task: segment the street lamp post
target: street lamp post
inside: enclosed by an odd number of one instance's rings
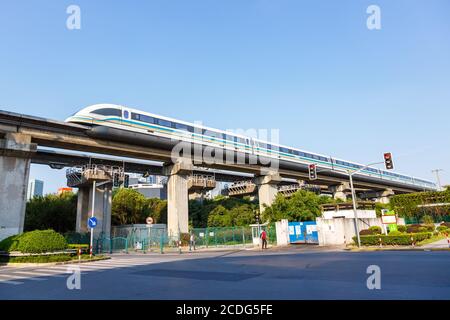
[[[349,175],[351,191],[352,195],[352,199],[354,215],[355,230],[357,235],[358,247],[362,246],[361,245],[359,230],[358,219],[357,207],[356,194],[353,182],[353,175],[368,168],[369,167],[375,165],[383,164],[385,162],[375,162],[377,163],[372,163],[365,166],[359,169],[354,171],[348,170],[348,175]]]
[[[361,245],[359,230],[358,219],[357,209],[356,194],[354,187],[353,180],[353,173],[352,173],[349,171],[348,171],[350,182],[351,191],[352,195],[352,201],[353,205],[354,219],[355,229],[357,236],[358,247],[362,246]]]
[[[353,181],[353,175],[370,167],[375,165],[384,164],[384,162],[375,162],[377,163],[372,163],[362,167],[355,171],[347,170],[347,173],[349,177],[352,196],[352,198],[354,217],[355,231],[357,235],[358,248],[362,245],[361,244],[359,231],[358,218],[357,208],[356,193]],[[320,171],[317,173],[321,173],[327,171],[335,171],[333,170],[322,170],[324,171]]]

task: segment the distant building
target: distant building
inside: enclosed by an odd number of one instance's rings
[[[159,176],[151,175],[147,177],[143,177],[139,175],[131,175],[129,178],[129,188],[137,191],[143,195],[147,198],[158,198],[163,200],[167,200],[167,186],[166,181],[164,176]]]
[[[61,187],[63,188],[59,188],[57,192],[58,195],[62,195],[64,193],[69,192],[73,192],[73,189],[69,187]]]
[[[43,196],[43,192],[44,182],[40,180],[34,179],[29,182],[27,196],[27,200],[29,200],[36,196]]]
[[[162,200],[166,200],[167,198],[167,185],[165,184],[156,184],[140,183],[138,184],[130,185],[129,188],[137,191],[143,195],[147,198],[158,198]]]

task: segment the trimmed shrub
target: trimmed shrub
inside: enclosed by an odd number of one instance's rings
[[[373,226],[368,229],[362,230],[360,231],[360,235],[374,235],[381,234],[382,232],[381,228],[378,226]]]
[[[407,233],[417,233],[419,232],[419,228],[423,227],[419,224],[410,224],[412,225],[407,225]]]
[[[381,234],[382,232],[382,231],[381,227],[377,226],[372,226],[368,229],[370,230],[374,233],[372,234]]]
[[[443,222],[442,221],[441,226],[444,226],[450,229],[450,222]]]
[[[449,229],[444,225],[441,225],[437,227],[437,231],[439,231],[441,233],[448,232],[447,230]]]
[[[435,230],[435,226],[432,222],[431,224],[427,224],[422,227],[425,227],[426,228],[428,232],[434,232]]]
[[[408,234],[394,235],[378,235],[364,236],[360,237],[361,244],[367,246],[375,246],[380,244],[380,238],[383,245],[410,245],[414,242],[419,242],[430,238],[432,235],[432,233],[425,233]],[[357,243],[357,238],[353,237],[354,242]]]
[[[396,236],[403,235],[403,233],[399,231],[392,231],[388,233],[388,236]]]
[[[52,252],[66,249],[67,245],[66,241],[63,236],[56,232],[52,230],[37,230],[33,231],[24,233],[18,237],[18,242],[16,250],[25,253],[39,253]]]
[[[358,233],[362,236],[369,235],[374,235],[374,232],[372,230],[366,229],[364,230],[362,230]]]
[[[190,233],[181,233],[180,238],[181,242],[181,246],[188,246],[190,241]]]
[[[407,227],[403,225],[398,225],[397,228],[399,232],[404,233],[407,231]]]
[[[0,251],[10,252],[13,251],[17,251],[18,239],[21,236],[19,235],[14,235],[7,238],[6,238],[0,242]]]
[[[90,234],[89,232],[85,233],[72,232],[68,232],[64,234],[64,238],[65,238],[67,243],[70,244],[90,244]]]
[[[424,215],[421,220],[422,223],[427,224],[433,224],[434,222],[433,216],[432,218],[430,215]]]

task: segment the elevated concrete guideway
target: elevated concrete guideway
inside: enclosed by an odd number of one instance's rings
[[[161,166],[145,165],[132,161],[126,162],[126,170],[150,170],[150,174],[161,174],[169,176],[168,189],[168,212],[169,230],[174,233],[187,231],[188,171],[194,175],[194,165],[186,163],[184,159],[178,159],[173,163],[171,149],[161,147],[159,143],[142,143],[142,134],[134,139],[135,134],[127,133],[127,142],[123,137],[114,141],[106,136],[99,138],[99,127],[92,127],[52,120],[4,111],[0,111],[0,167],[2,178],[0,182],[0,200],[2,204],[7,202],[18,203],[14,206],[0,206],[0,232],[5,230],[22,232],[25,203],[25,195],[28,182],[30,162],[52,164],[55,168],[79,161],[85,161],[87,157],[63,154],[59,151],[53,153],[42,151],[42,147],[100,154],[137,159],[162,162]],[[258,193],[261,203],[270,204],[278,190],[277,185],[282,183],[284,179],[308,180],[308,166],[283,160],[276,172],[263,173],[267,168],[261,165],[226,163],[205,163],[204,159],[193,158],[193,164],[205,168],[223,171],[221,179],[233,181],[231,172],[253,177],[254,181],[258,187]],[[423,190],[419,187],[384,179],[376,179],[355,174],[354,181],[355,187],[372,192],[383,192],[382,197],[392,193],[406,193]],[[338,188],[348,182],[347,175],[339,172],[328,171],[319,174],[319,178],[314,184],[340,189],[340,196],[345,196],[345,187]],[[113,159],[102,159],[98,156],[96,160],[113,163]],[[215,174],[216,180],[221,174]],[[260,163],[260,156],[255,156]],[[1,225],[2,221],[6,221],[5,225]],[[117,131],[115,137],[120,137]],[[239,156],[237,150],[234,156]]]
[[[133,141],[126,143],[94,138],[90,136],[91,127],[14,113],[0,110],[0,135],[10,132],[23,134],[31,137],[31,142],[36,144],[40,147],[48,147],[76,151],[88,152],[154,161],[159,161],[172,164],[171,151],[158,148],[138,145],[132,145]],[[380,190],[391,189],[395,192],[407,192],[423,191],[423,188],[415,186],[402,184],[397,182],[385,179],[372,180],[355,174],[354,181],[356,187]],[[201,163],[202,167],[256,175],[261,175],[262,166],[246,164],[209,164]],[[284,178],[303,180],[308,180],[308,170],[307,166],[301,169],[295,168],[289,163],[280,162],[280,168],[277,172]],[[319,179],[313,183],[320,185],[334,185],[349,181],[345,174],[331,171],[319,173]],[[200,161],[204,159],[193,159]]]

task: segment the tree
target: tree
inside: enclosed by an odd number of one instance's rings
[[[147,199],[146,200],[146,205],[148,209],[148,213],[153,219],[155,224],[156,223],[167,223],[167,202],[166,200],[162,200],[158,198],[149,198]]]
[[[243,204],[242,206],[236,207],[230,210],[230,214],[232,218],[233,224],[233,226],[247,226],[250,224],[255,223],[255,212],[256,208],[250,204]]]
[[[310,221],[321,215],[320,205],[334,202],[331,198],[315,195],[317,194],[304,190],[299,190],[289,198],[286,198],[280,194],[276,197],[272,205],[265,208],[263,215],[263,220],[272,222],[281,220],[282,219],[287,219],[290,221]]]
[[[146,218],[150,215],[150,209],[146,198],[142,194],[135,190],[126,188],[120,188],[114,195],[112,202],[112,224],[130,224],[145,223]]]
[[[25,216],[24,231],[43,230],[52,229],[59,233],[63,233],[75,230],[77,205],[77,195],[71,192],[67,192],[60,195],[51,194],[43,197],[34,197],[27,203]]]
[[[209,214],[208,219],[208,226],[211,227],[225,227],[232,226],[232,217],[230,214],[229,210],[227,210],[224,206],[220,205],[217,206],[217,207],[212,210]]]

